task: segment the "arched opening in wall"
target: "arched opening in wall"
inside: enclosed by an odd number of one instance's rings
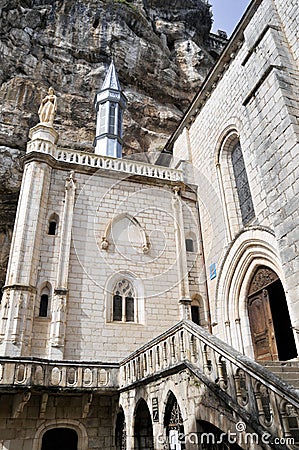
[[[248,313],[251,333],[255,357],[257,361],[271,361],[279,360],[284,361],[297,357],[297,352],[289,312],[283,287],[279,278],[275,272],[269,268],[261,265],[255,272],[250,283],[248,291]]]
[[[196,294],[197,295],[192,296],[191,309],[191,320],[198,325],[204,326],[205,324],[205,316],[204,305],[203,300],[200,295]]]
[[[234,128],[225,133],[219,146],[216,162],[217,177],[219,184],[222,203],[222,207],[226,228],[227,239],[229,243],[244,226],[248,226],[254,218],[255,214],[251,192],[243,153],[240,142],[238,133]]]
[[[153,435],[153,430],[150,412],[146,403],[142,398],[138,404],[135,413],[134,436],[134,450],[154,450]]]
[[[39,310],[39,317],[48,317],[49,300],[50,296],[50,290],[48,286],[46,285],[42,290],[40,295]]]
[[[42,439],[42,445],[41,450],[78,450],[78,436],[76,431],[70,428],[54,428],[45,432]]]
[[[55,213],[54,213],[50,216],[48,224],[48,235],[50,235],[55,236],[57,233],[59,218],[57,214]]]
[[[229,442],[228,439],[228,435],[223,431],[214,425],[208,422],[199,420],[196,422],[197,428],[198,444],[198,448],[202,450],[242,450],[238,444]]]
[[[128,279],[124,278],[117,282],[114,288],[113,293],[113,307],[112,305],[113,313],[113,321],[132,322],[137,321],[136,300],[136,294],[133,285]]]
[[[183,421],[180,408],[176,398],[172,392],[170,392],[167,403],[165,411],[164,421],[164,425],[166,432],[167,439],[169,443],[169,449],[172,450],[176,449],[181,450],[185,450],[184,435],[184,430]]]
[[[242,219],[242,222],[244,226],[248,225],[249,223],[255,216],[251,193],[246,170],[245,165],[244,159],[241,147],[239,140],[233,145],[231,152],[231,159],[237,192]]]
[[[116,423],[115,436],[115,446],[117,450],[126,450],[126,429],[125,416],[123,410],[121,410],[117,415]]]

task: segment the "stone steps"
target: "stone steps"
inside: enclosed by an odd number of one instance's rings
[[[277,376],[287,383],[292,385],[297,389],[299,389],[299,363],[298,359],[293,361],[269,361],[261,362],[261,366],[262,365],[272,372]]]

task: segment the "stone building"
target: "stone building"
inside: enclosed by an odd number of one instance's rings
[[[161,155],[151,155],[152,163],[121,157],[122,133],[122,115],[126,102],[112,61],[101,90],[96,95],[97,122],[94,154],[59,147],[55,124],[56,96],[52,89],[44,99],[39,112],[41,122],[31,129],[24,164],[24,174],[1,309],[0,340],[0,450],[178,449],[296,449],[299,444],[298,415],[298,264],[298,52],[298,3],[294,0],[253,0],[220,58]]]

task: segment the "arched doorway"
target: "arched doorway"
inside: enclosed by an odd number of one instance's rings
[[[134,440],[134,450],[154,450],[153,437],[153,431],[151,418],[149,410],[146,403],[142,398],[138,404],[135,413]]]
[[[42,446],[41,450],[78,450],[78,436],[75,430],[68,428],[54,428],[45,432],[42,439]]]
[[[164,427],[165,425],[167,439],[169,443],[169,450],[184,450],[185,448],[184,430],[183,421],[179,405],[176,398],[172,392],[170,392],[167,403],[165,411],[164,422]]]
[[[121,410],[117,415],[116,423],[115,438],[115,446],[117,450],[126,450],[126,429],[125,416],[123,410]]]
[[[257,269],[251,281],[248,292],[248,313],[255,356],[256,361],[288,360],[297,356],[297,352],[294,338],[287,304],[283,287],[276,273],[269,268],[262,266]]]

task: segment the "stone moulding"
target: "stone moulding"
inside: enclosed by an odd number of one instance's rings
[[[56,161],[60,162],[69,163],[117,172],[121,172],[125,174],[142,176],[159,179],[167,181],[183,182],[183,174],[181,170],[139,162],[135,161],[98,155],[91,153],[83,152],[72,150],[57,148],[56,145],[42,139],[37,139],[27,143],[27,154],[34,152],[38,152],[52,156]]]

